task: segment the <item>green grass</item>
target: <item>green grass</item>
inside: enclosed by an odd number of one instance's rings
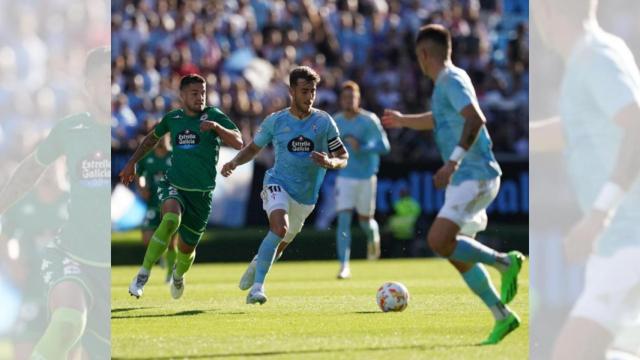
[[[405,260],[352,261],[353,279],[342,281],[335,280],[338,268],[336,261],[295,262],[286,260],[275,264],[267,279],[266,288],[269,301],[263,305],[245,305],[246,292],[237,289],[237,282],[247,264],[195,264],[186,277],[187,282],[184,297],[177,301],[171,298],[167,287],[162,282],[165,272],[156,267],[141,299],[128,296],[127,287],[137,267],[113,267],[112,272],[112,357],[121,359],[220,358],[319,359],[459,359],[524,359],[528,357],[528,266],[524,267],[520,282],[520,291],[511,306],[523,319],[521,327],[496,346],[481,347],[473,345],[485,338],[491,330],[493,319],[480,300],[470,292],[454,269],[445,260],[431,259]],[[411,294],[410,306],[402,313],[381,313],[375,303],[375,291],[384,281],[400,281],[407,286]],[[495,284],[500,286],[496,271],[490,270]]]

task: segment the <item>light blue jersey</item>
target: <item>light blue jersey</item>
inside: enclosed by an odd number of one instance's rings
[[[294,117],[287,108],[270,115],[264,120],[254,139],[254,143],[261,148],[273,142],[275,153],[275,165],[265,173],[264,184],[276,184],[282,186],[295,201],[305,205],[314,205],[318,198],[318,193],[327,170],[315,164],[311,157],[311,152],[315,151],[329,153],[342,147],[337,127],[332,117],[324,111],[312,108],[309,116],[302,120]]]
[[[448,160],[454,149],[459,143],[465,122],[460,113],[465,106],[477,102],[476,94],[471,81],[465,71],[452,65],[448,65],[441,71],[436,80],[431,102],[435,125],[434,133],[435,141],[444,162]],[[485,180],[494,178],[501,175],[501,170],[492,151],[492,142],[485,125],[480,130],[476,140],[468,150],[458,169],[453,175],[451,183],[456,185],[466,180]]]
[[[359,179],[367,179],[376,174],[379,168],[380,156],[389,153],[390,147],[386,134],[382,128],[380,121],[375,114],[361,109],[357,115],[350,119],[346,118],[343,112],[338,113],[334,117],[342,139],[345,140],[345,145],[350,155],[347,167],[339,171],[338,176]],[[351,148],[347,139],[351,137],[356,139],[360,145],[358,152]]]
[[[595,25],[591,25],[584,36],[574,48],[568,61],[561,88],[560,107],[566,142],[566,155],[568,170],[581,208],[586,212],[590,210],[602,187],[610,178],[617,160],[624,130],[614,122],[614,118],[622,109],[640,100],[640,74],[632,54],[622,40],[605,32]],[[600,255],[609,255],[626,246],[638,246],[640,242],[640,181],[635,181],[625,197],[610,225],[598,242],[596,250]]]

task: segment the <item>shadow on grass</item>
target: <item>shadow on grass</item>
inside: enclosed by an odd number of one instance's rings
[[[359,314],[383,314],[383,312],[381,311],[357,311],[352,313]]]
[[[191,316],[197,315],[201,314],[219,311],[215,309],[211,310],[193,310],[183,311],[171,314],[146,314],[130,315],[116,316],[112,316],[111,319],[124,319],[147,318],[163,318],[168,317]],[[216,315],[241,315],[246,314],[245,312],[224,312]],[[112,309],[112,313],[114,312]]]
[[[111,313],[125,312],[127,311],[138,310],[149,309],[153,307],[129,307],[127,308],[115,308],[111,309]]]
[[[281,351],[250,352],[246,353],[222,353],[212,354],[190,355],[189,358],[211,358],[236,357],[258,357],[267,356],[290,355],[319,354],[324,354],[337,353],[365,351],[380,351],[403,350],[417,350],[424,351],[428,350],[447,349],[470,347],[474,347],[478,344],[442,344],[438,345],[408,345],[400,346],[351,348],[329,349],[315,349],[303,350]],[[160,360],[177,358],[175,356],[156,357],[112,357],[112,360],[149,360],[156,359]]]

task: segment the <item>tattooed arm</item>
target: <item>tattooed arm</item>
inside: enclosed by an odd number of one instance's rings
[[[160,138],[156,135],[154,131],[152,131],[146,135],[142,142],[138,147],[125,166],[119,175],[122,183],[125,185],[129,185],[135,177],[135,164],[153,149],[157,144]]]

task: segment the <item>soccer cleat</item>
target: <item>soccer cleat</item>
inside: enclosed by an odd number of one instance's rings
[[[131,296],[135,296],[136,298],[140,298],[141,295],[142,297],[143,292],[143,288],[147,281],[148,281],[149,275],[147,274],[142,274],[138,273],[133,279],[129,287],[129,292]]]
[[[380,252],[381,254],[380,247],[380,243],[379,241],[377,242],[368,242],[367,247],[367,260],[378,260],[380,257]]]
[[[175,275],[175,271],[174,271],[170,285],[170,292],[173,299],[179,299],[182,295],[184,291],[184,278],[177,278]]]
[[[260,305],[264,304],[267,300],[267,297],[265,293],[261,290],[254,290],[252,289],[247,296],[246,301],[247,304],[252,304],[259,303]]]
[[[239,288],[242,290],[246,290],[250,288],[253,284],[254,282],[257,263],[257,254],[253,259],[244,273],[241,278],[239,284]]]
[[[511,313],[505,319],[497,321],[496,322],[492,331],[486,340],[480,343],[480,345],[491,345],[499,343],[504,337],[514,330],[519,327],[520,323],[520,319],[515,313]]]
[[[510,262],[509,267],[505,271],[501,273],[501,300],[505,305],[511,302],[517,293],[518,285],[518,275],[522,267],[522,264],[525,258],[523,254],[517,251],[512,251],[507,254]]]
[[[351,277],[351,272],[349,267],[347,266],[343,267],[342,267],[338,275],[337,276],[338,279],[347,279]]]

